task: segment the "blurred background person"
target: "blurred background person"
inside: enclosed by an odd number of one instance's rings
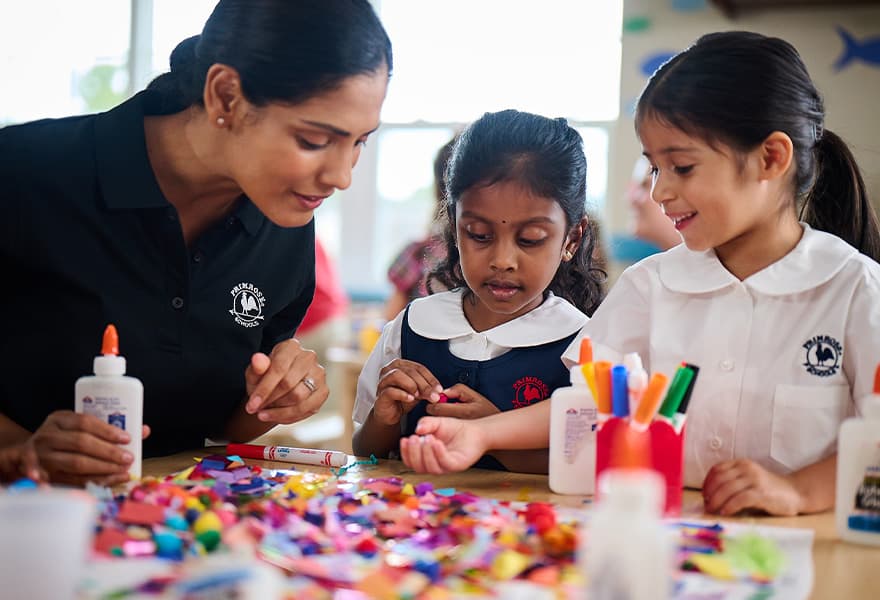
[[[626,199],[629,205],[630,211],[629,231],[635,237],[654,246],[653,253],[667,250],[681,243],[681,238],[670,219],[666,216],[658,203],[654,202],[651,196],[652,176],[649,162],[644,157],[640,157],[635,164],[631,180],[627,188]]]
[[[435,157],[434,164],[434,187],[436,204],[427,237],[414,241],[406,245],[392,262],[387,272],[388,279],[392,285],[393,289],[385,304],[383,313],[386,321],[393,320],[402,309],[413,299],[426,296],[428,292],[426,279],[429,272],[434,265],[444,258],[445,250],[440,219],[446,196],[445,191],[444,174],[457,137],[455,136],[440,148]],[[442,291],[436,288],[438,284],[434,283],[433,292]]]

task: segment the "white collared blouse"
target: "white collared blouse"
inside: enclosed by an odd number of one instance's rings
[[[431,339],[448,340],[450,353],[465,360],[484,361],[501,356],[513,348],[535,346],[559,340],[580,330],[589,318],[567,301],[550,293],[541,305],[522,316],[483,332],[476,332],[467,320],[462,309],[462,290],[453,290],[432,295],[412,301],[409,310],[409,325],[415,333]],[[357,394],[352,417],[355,428],[360,427],[366,420],[375,402],[380,370],[389,362],[401,356],[401,328],[406,311],[402,311],[395,319],[386,324],[379,339],[367,360],[358,379]]]
[[[835,453],[838,428],[845,417],[859,412],[864,397],[872,392],[875,369],[880,359],[880,266],[835,236],[802,225],[805,232],[796,247],[780,260],[741,282],[725,269],[713,251],[694,252],[681,245],[628,267],[579,336],[563,356],[568,364],[577,359],[580,337],[588,334],[593,341],[595,359],[619,362],[625,352],[639,352],[648,371],[657,370],[671,376],[682,360],[701,367],[688,410],[685,450],[685,486],[700,487],[708,471],[716,462],[741,457],[749,458],[775,472],[790,473]]]

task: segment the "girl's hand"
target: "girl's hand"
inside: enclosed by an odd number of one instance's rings
[[[441,417],[453,417],[463,419],[474,419],[499,413],[499,408],[484,396],[463,384],[457,384],[443,391],[448,398],[454,400],[453,402],[431,404],[426,408],[426,412],[431,415]]]
[[[21,478],[25,477],[38,482],[44,482],[48,480],[48,475],[40,466],[36,451],[30,443],[25,443],[0,449],[0,482],[13,482]]]
[[[129,433],[102,421],[94,416],[75,413],[71,411],[55,411],[48,416],[44,422],[34,433],[26,444],[32,448],[42,469],[52,482],[83,486],[90,481],[103,485],[111,486],[129,481],[128,469],[134,457],[120,445],[129,442]],[[142,434],[145,439],[149,434],[149,426],[144,426]]]
[[[246,390],[248,397],[245,409],[249,414],[256,414],[260,421],[281,424],[295,423],[316,414],[329,395],[324,369],[317,361],[316,352],[302,348],[298,340],[291,339],[278,343],[269,355],[259,352],[254,354],[245,372]]]
[[[704,507],[707,512],[730,516],[747,509],[763,511],[771,515],[792,516],[799,514],[802,501],[801,493],[790,478],[772,473],[749,459],[738,459],[715,464],[708,473],[703,484]]]
[[[399,423],[403,416],[412,410],[418,402],[424,399],[431,403],[439,401],[442,388],[439,382],[427,368],[418,363],[402,359],[395,359],[382,368],[378,385],[376,402],[373,408],[373,415],[380,423],[390,426]]]
[[[449,418],[423,417],[417,425],[415,435],[400,440],[400,450],[402,461],[416,472],[438,474],[465,470],[477,461],[487,450],[484,436],[480,426],[471,421]]]

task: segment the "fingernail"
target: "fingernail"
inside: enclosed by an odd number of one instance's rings
[[[439,402],[440,398],[440,394],[438,393],[432,392],[429,397],[431,401],[435,402]]]
[[[253,396],[246,405],[246,410],[249,414],[253,414],[258,408],[262,400],[259,396]]]
[[[407,400],[409,401],[413,401],[415,399],[413,395],[409,394],[407,396]]]
[[[258,419],[262,421],[268,421],[270,418],[267,412],[260,412],[258,415]]]
[[[434,388],[438,393],[444,391],[444,388],[440,385],[439,384],[434,387]]]
[[[133,461],[134,458],[132,454],[128,452],[123,452],[122,454],[122,458],[123,462],[129,463]]]
[[[122,443],[127,443],[130,441],[130,437],[128,433],[124,431],[120,431],[117,435],[117,440]]]

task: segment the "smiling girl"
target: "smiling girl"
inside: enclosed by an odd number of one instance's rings
[[[386,455],[397,448],[401,435],[411,435],[419,418],[427,413],[471,419],[544,401],[556,387],[568,384],[569,374],[559,357],[600,300],[602,273],[591,265],[595,241],[586,214],[586,162],[580,135],[563,121],[510,110],[486,114],[468,127],[457,142],[446,175],[447,259],[432,276],[448,290],[414,301],[385,328],[360,377],[354,414],[354,449],[357,454]],[[546,452],[498,453],[481,461],[480,466],[547,472]]]

